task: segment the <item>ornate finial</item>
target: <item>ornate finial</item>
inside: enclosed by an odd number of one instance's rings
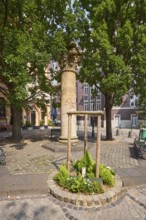
[[[81,52],[80,51],[75,42],[71,42],[68,47],[68,52],[65,54],[63,56],[60,63],[60,67],[62,70],[66,70],[71,69],[76,71],[77,68],[80,63]]]

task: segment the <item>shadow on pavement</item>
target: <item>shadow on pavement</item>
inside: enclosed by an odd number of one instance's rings
[[[67,159],[67,157],[66,157],[59,159],[52,162],[53,166],[54,165],[58,170],[60,166],[61,165],[64,163],[62,161]]]
[[[129,146],[129,148],[130,156],[135,159],[138,159],[138,157],[136,152],[134,148],[135,147]]]

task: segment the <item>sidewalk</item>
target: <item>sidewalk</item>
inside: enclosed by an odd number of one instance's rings
[[[0,197],[4,197],[29,194],[47,194],[48,192],[47,179],[49,174],[56,170],[59,165],[66,162],[66,145],[61,144],[55,141],[50,139],[50,131],[48,129],[44,130],[23,131],[24,143],[21,145],[11,143],[9,139],[5,139],[4,137],[11,135],[7,133],[0,133],[1,139],[0,145],[2,146],[6,154],[6,167],[0,166]],[[111,167],[117,171],[117,174],[121,177],[124,186],[130,186],[135,185],[142,184],[146,183],[146,160],[141,159],[137,159],[132,145],[134,137],[135,137],[138,131],[134,129],[133,133],[132,138],[128,138],[128,134],[129,130],[124,130],[124,129],[120,131],[120,136],[114,136],[115,140],[113,141],[104,141],[104,130],[102,130],[101,153],[101,162]],[[77,160],[83,156],[83,141],[79,141],[77,145],[73,147],[74,149],[71,154],[72,160]],[[95,143],[91,137],[91,130],[88,133],[89,138],[88,141],[89,150],[95,160]],[[51,151],[46,147],[48,146],[65,149],[61,151]],[[82,130],[78,130],[81,137],[83,134]],[[114,130],[112,134],[117,134]]]
[[[41,174],[34,174],[16,175],[12,175],[8,170],[6,167],[0,167],[0,197],[12,197],[17,195],[42,194],[47,194],[48,190],[47,184],[46,183],[47,179],[47,175]]]

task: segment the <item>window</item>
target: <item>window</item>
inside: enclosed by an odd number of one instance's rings
[[[100,100],[101,98],[101,94],[98,93],[97,95],[97,99]]]
[[[88,101],[84,101],[84,110],[87,111],[88,111]]]
[[[86,82],[84,85],[84,94],[87,95],[88,95],[89,91],[89,86]]]
[[[90,102],[90,110],[93,111],[94,109],[94,103],[92,102]]]
[[[93,98],[96,97],[96,99],[101,99],[101,91],[100,90],[96,88],[96,91],[94,88],[94,86],[90,88],[90,94],[92,94]]]
[[[2,98],[0,98],[0,117],[5,117],[6,116],[5,113],[5,100]]]
[[[137,125],[138,119],[138,118],[136,114],[132,114],[131,117],[131,123],[132,127],[135,127]]]
[[[96,110],[101,110],[101,102],[102,101],[98,100],[96,102]]]
[[[84,100],[88,100],[88,96],[84,96]]]
[[[138,98],[137,96],[133,95],[132,96],[130,99],[130,107],[136,107],[136,102]]]
[[[100,100],[101,98],[101,92],[98,88],[97,99]]]

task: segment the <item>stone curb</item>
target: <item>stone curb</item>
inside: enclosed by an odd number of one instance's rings
[[[115,183],[114,187],[102,194],[85,195],[81,194],[77,194],[69,192],[68,192],[64,190],[56,184],[53,178],[55,176],[56,172],[55,172],[50,175],[49,176],[47,182],[49,189],[49,193],[57,199],[66,203],[70,203],[74,205],[86,206],[93,207],[101,206],[114,201],[120,197],[123,193],[127,191],[126,188],[124,188],[121,180],[119,176],[116,175],[115,178]]]

